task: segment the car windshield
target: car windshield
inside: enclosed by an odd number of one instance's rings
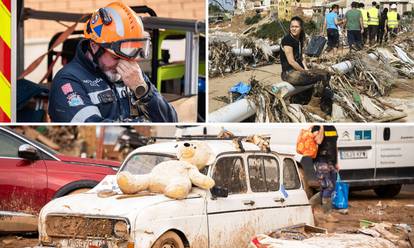
[[[159,154],[139,153],[141,154],[136,154],[132,156],[126,161],[124,166],[122,167],[121,171],[127,171],[131,173],[132,174],[145,174],[150,173],[153,167],[162,162],[172,160],[176,160],[176,157],[171,155],[165,154]]]

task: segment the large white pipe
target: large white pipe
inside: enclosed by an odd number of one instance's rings
[[[248,48],[232,48],[231,52],[235,55],[238,56],[240,56],[247,57],[252,55],[252,49]]]
[[[254,103],[244,98],[243,99],[236,101],[221,108],[213,112],[208,115],[209,122],[240,122],[255,114],[256,112],[256,107]]]
[[[256,105],[252,102],[246,99],[242,99],[227,105],[209,114],[208,117],[209,122],[240,122],[255,114],[256,112]],[[331,66],[331,68],[337,71],[342,73],[346,73],[352,70],[354,65],[351,61],[347,60]],[[368,54],[368,56],[374,59],[378,59],[376,55],[372,53]]]
[[[247,57],[252,56],[252,49],[248,48],[232,48],[231,51],[234,55],[239,56]],[[272,45],[271,47],[270,45],[270,49],[274,54],[274,52],[278,52],[280,50],[280,46],[278,45]]]
[[[272,52],[279,52],[280,50],[280,45],[274,45],[270,46]]]

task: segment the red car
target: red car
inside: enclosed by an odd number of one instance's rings
[[[7,128],[0,127],[0,232],[2,227],[1,221],[5,219],[4,216],[21,216],[36,215],[45,204],[55,198],[92,188],[107,175],[115,174],[120,166],[120,162],[80,158],[62,155],[38,142],[29,139]]]

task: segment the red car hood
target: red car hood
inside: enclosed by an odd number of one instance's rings
[[[74,163],[86,164],[95,165],[102,165],[114,167],[120,167],[121,163],[116,161],[107,160],[93,159],[76,157],[72,156],[68,156],[60,154],[57,154],[56,157],[65,162]]]

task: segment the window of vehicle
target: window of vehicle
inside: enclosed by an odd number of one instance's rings
[[[291,159],[286,158],[283,162],[283,182],[285,189],[299,189],[301,185],[300,182],[299,175],[298,175],[294,161]]]
[[[249,177],[251,188],[253,192],[262,192],[275,191],[279,190],[279,166],[278,162],[275,158],[268,156],[255,155],[248,157],[248,163]]]
[[[18,149],[20,145],[24,144],[22,141],[10,135],[5,132],[1,131],[0,134],[0,157],[8,157],[17,158],[18,156]]]
[[[226,187],[228,190],[229,194],[245,193],[247,190],[246,175],[243,163],[243,159],[240,157],[223,157],[218,159],[213,169],[212,177],[215,181],[215,186]]]
[[[127,171],[131,173],[132,174],[145,174],[150,173],[153,168],[154,167],[158,164],[162,162],[172,160],[177,160],[174,156],[166,154],[150,154],[146,153],[148,154],[136,154],[130,157],[121,170],[122,171]]]

